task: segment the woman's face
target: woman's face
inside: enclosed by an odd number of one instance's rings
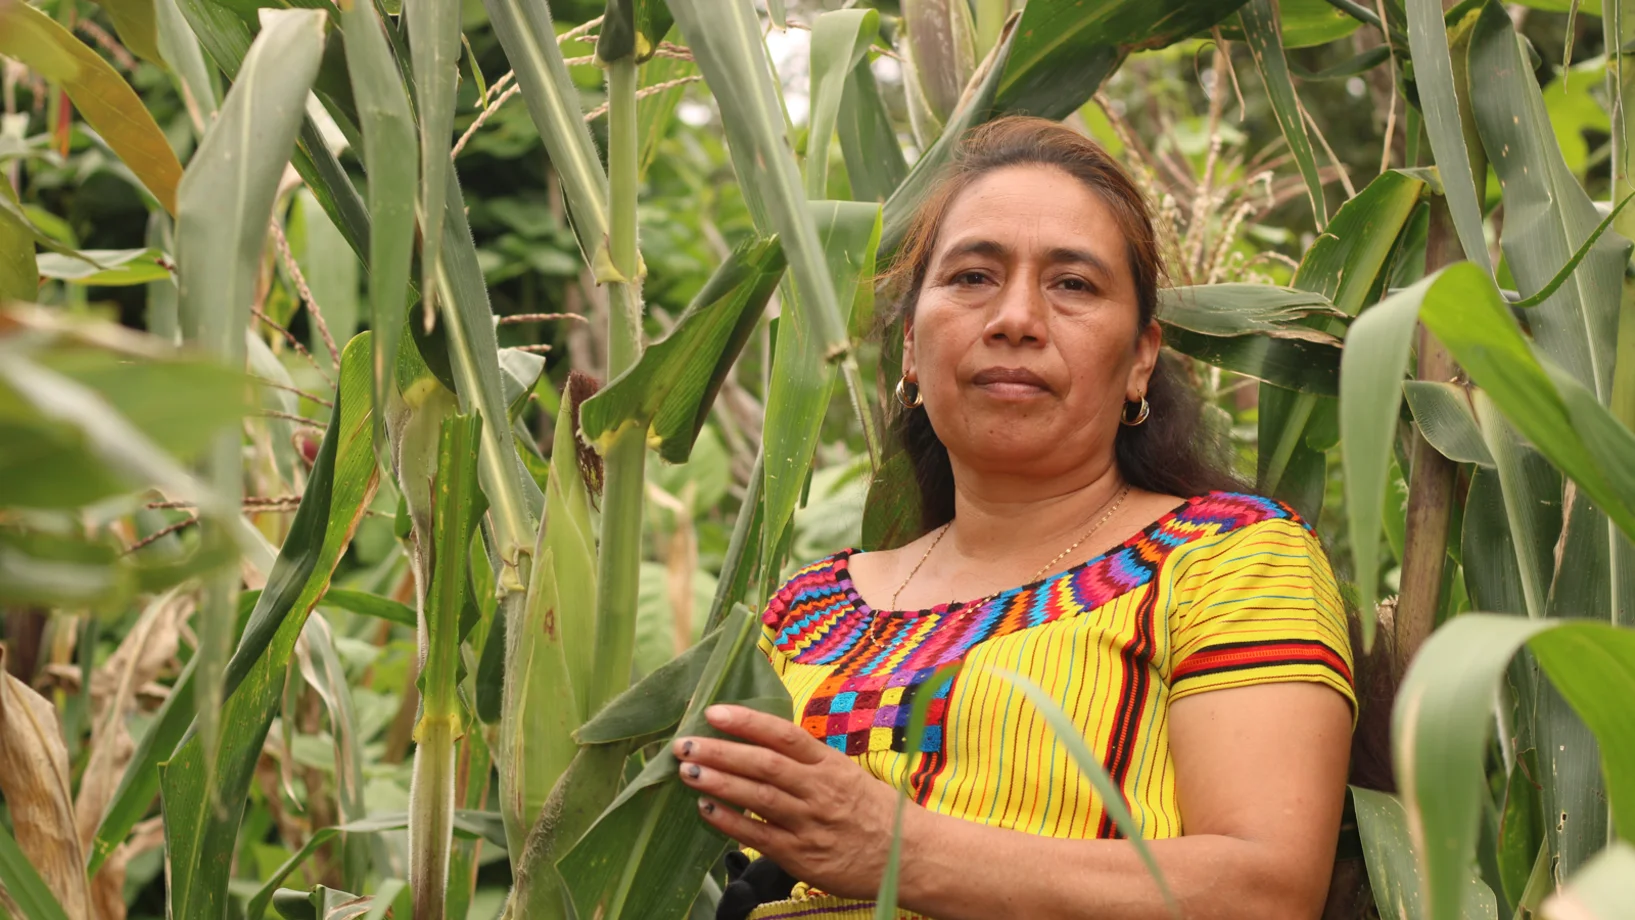
[[[1110,462],[1123,403],[1143,397],[1161,342],[1156,322],[1138,331],[1138,301],[1124,237],[1103,199],[1064,171],[1050,166],[1028,165],[1000,168],[980,177],[957,196],[946,212],[905,341],[904,373],[919,386],[927,413],[955,466],[1039,477],[1064,475]]]

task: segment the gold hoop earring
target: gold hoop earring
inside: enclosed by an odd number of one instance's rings
[[[1132,402],[1126,401],[1121,411],[1120,420],[1122,425],[1132,427],[1139,426],[1146,421],[1150,413],[1150,405],[1143,395],[1140,399],[1138,411],[1134,418],[1131,418],[1129,412]]]
[[[907,392],[907,388],[910,384],[904,375],[896,385],[895,392],[897,398],[903,407],[910,410],[920,407],[923,403],[923,396],[918,385],[913,383],[914,389],[912,399]]]

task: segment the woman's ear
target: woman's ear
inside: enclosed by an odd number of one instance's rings
[[[1156,365],[1162,343],[1162,331],[1160,325],[1156,320],[1152,320],[1140,333],[1135,344],[1135,358],[1130,371],[1126,386],[1126,400],[1133,402],[1139,402],[1147,393],[1149,379]]]

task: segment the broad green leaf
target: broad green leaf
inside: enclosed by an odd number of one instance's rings
[[[1326,44],[1348,36],[1362,23],[1326,0],[1278,0],[1279,23],[1285,48],[1303,48]],[[1234,18],[1221,25],[1222,36],[1233,41],[1243,40],[1242,30]],[[1364,1],[1364,5],[1372,12],[1373,6]],[[1379,50],[1385,52],[1382,45]]]
[[[48,80],[60,84],[82,114],[167,212],[176,213],[178,188],[183,169],[165,137],[134,90],[112,66],[45,13],[27,3],[17,2],[0,7],[0,53],[18,60]]]
[[[214,772],[219,784],[220,814],[205,785],[205,750],[196,736],[187,740],[161,770],[160,782],[166,817],[166,845],[171,867],[171,909],[174,920],[217,920],[226,908],[229,871],[249,783],[278,701],[292,652],[310,609],[319,601],[373,493],[378,472],[371,444],[369,389],[372,344],[364,332],[344,349],[334,410],[288,534],[226,672],[220,723],[224,729]]]
[[[1524,616],[1528,614],[1527,595],[1523,585],[1523,570],[1526,565],[1534,572],[1549,565],[1555,540],[1554,533],[1543,535],[1546,542],[1531,547],[1528,564],[1518,564],[1517,548],[1498,469],[1477,468],[1473,471],[1465,502],[1461,536],[1461,554],[1465,584],[1472,607],[1476,609]],[[1540,481],[1539,490],[1560,496],[1560,475],[1536,452],[1528,450],[1513,459],[1519,469],[1515,475]],[[1554,528],[1560,529],[1559,497],[1554,505],[1544,510],[1553,512]]]
[[[1164,343],[1169,347],[1206,363],[1258,379],[1285,389],[1325,396],[1333,396],[1339,392],[1341,349],[1334,345],[1302,340],[1277,338],[1256,334],[1225,337],[1201,334],[1167,323],[1161,314],[1160,319],[1164,326]]]
[[[902,17],[898,24],[900,35],[898,43],[904,52],[904,79],[923,101],[932,122],[938,128],[949,121],[976,66],[976,28],[970,4],[956,0],[905,0],[901,5]]]
[[[713,630],[673,659],[644,677],[623,694],[611,701],[574,733],[574,739],[581,745],[607,744],[624,741],[644,742],[651,736],[671,734],[685,714],[688,701],[706,667],[721,636],[720,630]]]
[[[168,760],[182,739],[193,716],[193,677],[197,662],[192,659],[172,686],[168,696],[139,742],[111,799],[91,842],[87,871],[88,877],[94,877],[107,857],[127,839],[131,830],[148,812],[159,791],[159,765]]]
[[[178,0],[153,0],[156,23],[156,38],[158,50],[169,68],[176,77],[190,115],[197,111],[200,134],[217,114],[219,106],[214,74],[207,63],[200,43],[178,5]]]
[[[605,454],[613,438],[625,425],[645,426],[649,443],[670,463],[685,462],[711,408],[718,390],[759,321],[766,303],[783,274],[783,254],[775,238],[750,241],[736,248],[712,275],[664,340],[648,345],[638,363],[581,406],[580,424],[586,438]]]
[[[314,10],[265,10],[264,27],[246,55],[218,118],[203,138],[176,192],[176,236],[180,317],[184,338],[231,367],[241,365],[245,354],[244,333],[259,276],[262,253],[276,192],[303,116],[305,103],[322,55],[324,14]],[[211,754],[203,781],[207,797],[214,800],[214,756],[223,689],[223,666],[232,642],[230,619],[224,614],[234,606],[238,583],[236,573],[209,581],[199,621],[199,665],[195,688],[202,744]],[[215,489],[236,506],[242,491],[241,434],[229,431],[219,435],[206,465]]]
[[[128,250],[85,250],[74,256],[45,252],[37,257],[38,272],[40,276],[75,284],[105,286],[127,286],[159,281],[169,281],[171,277],[162,252],[152,249],[132,249]]]
[[[1575,274],[1578,267],[1600,240],[1605,231],[1612,226],[1621,213],[1631,200],[1635,200],[1635,194],[1626,197],[1605,216],[1593,232],[1582,242],[1569,260],[1561,266],[1553,277],[1534,293],[1513,303],[1516,308],[1530,308],[1543,303],[1551,297]]]
[[[1635,904],[1635,847],[1617,840],[1582,869],[1571,877],[1564,888],[1553,895],[1542,905],[1543,916],[1549,920],[1627,920],[1635,915],[1630,905]]]
[[[814,200],[827,198],[830,151],[843,99],[855,70],[860,64],[867,66],[867,51],[878,33],[879,15],[875,10],[851,9],[835,11],[819,15],[813,26],[810,67],[811,71],[810,108],[805,167],[807,197]]]
[[[165,66],[165,62],[160,53],[154,0],[97,0],[98,4],[107,12],[123,45],[137,56],[156,65]]]
[[[666,744],[557,865],[580,917],[598,916],[607,919],[677,920],[686,917],[707,871],[725,848],[725,838],[697,817],[697,796],[680,781],[674,755]],[[787,692],[756,647],[760,632],[759,619],[741,606],[729,615],[680,724],[677,735],[721,737],[703,718],[704,708],[722,701],[750,705],[788,717],[790,704]]]
[[[1458,263],[1384,300],[1353,323],[1341,367],[1341,443],[1361,609],[1367,614],[1373,608],[1377,555],[1378,511],[1384,492],[1386,462],[1400,404],[1402,379],[1416,318],[1438,337],[1509,421],[1556,466],[1573,479],[1628,533],[1635,532],[1635,496],[1629,489],[1628,445],[1617,435],[1630,436],[1590,397],[1580,388],[1557,389],[1571,382],[1559,374],[1554,381],[1535,357],[1490,278],[1470,263]]]
[[[1550,680],[1600,740],[1611,814],[1627,839],[1635,809],[1635,715],[1617,701],[1635,694],[1635,631],[1584,621],[1538,620],[1476,614],[1457,617],[1433,635],[1410,667],[1398,696],[1392,723],[1398,776],[1420,860],[1430,918],[1457,917],[1465,877],[1474,858],[1481,799],[1486,794],[1483,762],[1493,721],[1489,718],[1498,679],[1521,644],[1527,644]]]
[[[245,920],[261,920],[282,882],[318,850],[338,835],[353,834],[373,834],[403,830],[409,827],[409,814],[400,812],[393,814],[383,814],[314,830],[302,848],[285,860],[250,898],[245,907]],[[495,836],[493,817],[490,813],[456,811],[452,823],[452,833],[464,839],[484,839],[497,845],[504,845],[503,836]],[[387,891],[389,882],[381,886],[381,892]]]
[[[676,109],[687,89],[686,85],[675,82],[697,75],[698,71],[691,61],[668,57],[655,57],[640,68],[641,89],[648,92],[638,98],[637,107],[638,136],[640,140],[638,178],[644,178],[668,133]],[[672,84],[661,90],[653,90],[661,84]]]
[[[1130,50],[1161,48],[1214,26],[1239,9],[1245,0],[1117,0],[1096,4],[1058,2],[1032,3],[1025,7],[998,91],[996,113],[1024,112],[1054,119],[1065,117],[1083,104]]]
[[[11,835],[4,827],[0,827],[0,886],[22,914],[17,920],[70,920],[61,905]]]
[[[329,719],[330,732],[334,740],[334,793],[342,824],[365,819],[362,741],[359,736],[353,698],[344,667],[336,651],[332,631],[322,614],[314,612],[309,617],[296,648],[302,679],[322,700]],[[368,851],[362,838],[348,834],[337,847],[344,883],[349,887],[362,887],[368,868]]]
[[[763,428],[765,501],[761,556],[763,566],[771,570],[779,567],[775,544],[792,518],[810,469],[836,377],[827,359],[827,346],[808,313],[810,303],[803,295],[784,300],[785,312],[779,323],[770,386],[766,399],[767,425]],[[839,293],[849,312],[853,300],[873,293],[864,279],[872,279],[881,226],[879,206],[856,202],[816,202],[810,205],[821,226],[820,237],[826,260],[826,281]]]
[[[353,92],[358,101],[363,160],[368,182],[370,230],[368,249],[370,317],[375,349],[372,398],[378,410],[383,410],[407,309],[415,224],[414,197],[418,173],[414,122],[398,68],[372,0],[353,0],[342,8],[347,64]],[[383,438],[383,411],[376,411],[376,444]]]
[[[879,470],[871,481],[864,505],[861,544],[866,551],[897,548],[910,542],[923,532],[923,515],[919,491],[912,460],[901,444],[892,444]]]
[[[1512,904],[1522,904],[1528,883],[1544,842],[1544,824],[1538,787],[1545,778],[1540,772],[1534,750],[1518,751],[1510,776],[1501,810],[1501,817],[1494,854],[1505,899]]]
[[[1471,153],[1461,113],[1460,91],[1457,87],[1454,58],[1440,0],[1406,0],[1408,34],[1420,107],[1424,115],[1424,125],[1433,152],[1455,227],[1466,256],[1490,275],[1492,268],[1483,234],[1481,203],[1471,165]]]
[[[1390,48],[1386,45],[1377,45],[1334,65],[1315,71],[1309,71],[1291,62],[1289,70],[1303,81],[1344,80],[1367,72],[1390,60]],[[1289,40],[1289,35],[1285,30],[1285,48],[1295,47]]]
[[[422,228],[421,247],[422,295],[430,306],[441,296],[436,286],[443,245],[443,229],[448,184],[458,181],[450,162],[460,51],[460,0],[409,0],[404,4],[403,17],[409,39],[419,127],[420,176],[419,213]]]
[[[740,603],[758,604],[760,599],[750,599],[750,587],[759,567],[765,506],[763,499],[765,482],[764,469],[764,439],[751,470],[741,506],[742,510],[734,523],[724,561],[718,575],[716,590],[704,628],[706,634],[714,631],[734,605]]]
[[[1541,291],[1604,221],[1574,175],[1567,169],[1549,125],[1550,119],[1530,66],[1503,7],[1490,2],[1483,10],[1471,35],[1469,70],[1473,85],[1472,108],[1488,156],[1504,190],[1505,216],[1501,240],[1507,263],[1523,295]],[[1619,294],[1630,243],[1615,233],[1601,237],[1561,288],[1528,314],[1531,330],[1542,351],[1584,383],[1604,405],[1610,398],[1617,331]]]
[[[1393,169],[1374,179],[1355,197],[1344,203],[1316,242],[1306,252],[1290,286],[1326,296],[1339,311],[1354,317],[1369,303],[1369,294],[1381,287],[1381,275],[1388,268],[1391,254],[1427,188],[1424,180]]]
[[[1236,283],[1213,284],[1165,288],[1160,292],[1158,317],[1164,324],[1209,336],[1226,337],[1255,334],[1335,345],[1339,342],[1334,336],[1298,322],[1311,317],[1344,317],[1323,294],[1262,284]]]
[[[1101,759],[1088,746],[1079,727],[1048,692],[1021,674],[1004,670],[994,670],[995,674],[1010,683],[1024,694],[1051,728],[1059,742],[1066,748],[1074,763],[1095,789],[1106,812],[1135,850],[1148,874],[1157,885],[1171,914],[1179,918],[1180,909],[1157,861],[1143,839],[1140,829],[1126,804],[1126,797],[1107,773]]]
[[[873,920],[894,920],[897,916],[898,890],[904,813],[907,801],[907,785],[898,788],[891,845],[876,898]],[[905,733],[906,751],[921,751],[930,704],[938,694],[945,693],[964,665],[962,660],[940,666],[913,696],[909,722]]]
[[[1429,443],[1445,456],[1454,461],[1493,466],[1493,459],[1484,442],[1466,391],[1456,384],[1431,381],[1409,380],[1404,385],[1406,398],[1421,433]]]
[[[853,68],[848,77],[838,113],[837,130],[854,200],[882,203],[889,199],[908,173],[908,166],[866,55]]]
[[[139,362],[100,350],[65,348],[34,354],[48,381],[74,388],[85,400],[95,400],[98,413],[118,416],[117,428],[153,444],[153,454],[121,444],[114,428],[95,426],[88,434],[80,418],[58,418],[21,398],[20,392],[0,382],[0,502],[12,507],[72,507],[162,481],[175,488],[184,472],[175,468],[170,458],[194,459],[218,433],[248,414],[249,379],[211,362],[154,354]]]
[[[0,208],[0,301],[19,301],[32,302],[37,298],[39,274],[35,249],[35,228],[23,213],[8,182],[0,191],[0,199],[6,206]]]
[[[413,734],[416,743],[410,795],[409,874],[415,917],[439,920],[443,916],[453,829],[452,824],[456,786],[455,741],[464,731],[465,717],[459,696],[461,616],[469,600],[470,583],[468,554],[473,532],[484,509],[476,471],[482,419],[476,414],[443,417],[438,444],[438,465],[432,485],[432,533],[416,533],[416,539],[432,543],[431,570],[425,588],[418,642],[422,666],[418,680],[422,704]]]
[[[1272,111],[1304,180],[1317,228],[1321,231],[1328,219],[1322,181],[1299,101],[1290,75],[1281,35],[1277,0],[1249,0],[1237,13],[1244,37],[1263,79]]]
[[[417,627],[417,615],[414,609],[395,600],[359,590],[331,588],[324,595],[320,602],[322,606],[339,608],[412,628]]]
[[[1505,540],[1511,546],[1514,557],[1501,563],[1519,582],[1522,604],[1518,607],[1490,608],[1521,613],[1535,618],[1545,615],[1549,588],[1554,568],[1554,551],[1564,519],[1561,503],[1561,475],[1537,452],[1525,444],[1522,437],[1486,393],[1478,390],[1472,392],[1472,405],[1499,480],[1505,524]]]
[[[606,244],[609,231],[608,177],[581,113],[578,95],[556,41],[556,33],[547,3],[524,3],[519,0],[483,0],[492,25],[513,71],[532,119],[544,143],[554,172],[560,179],[580,248],[588,264],[596,265],[597,255]]]
[[[1428,920],[1423,899],[1420,868],[1416,865],[1406,811],[1398,798],[1390,794],[1353,786],[1350,790],[1355,809],[1369,881],[1379,915],[1397,920]],[[1498,920],[1498,909],[1493,892],[1472,873],[1467,873],[1463,905],[1458,917],[1462,920]]]

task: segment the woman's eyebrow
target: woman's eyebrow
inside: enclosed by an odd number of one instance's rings
[[[1107,263],[1097,255],[1087,250],[1068,247],[1053,247],[1046,255],[1046,261],[1053,264],[1082,264],[1106,277],[1112,277],[1112,273]]]

